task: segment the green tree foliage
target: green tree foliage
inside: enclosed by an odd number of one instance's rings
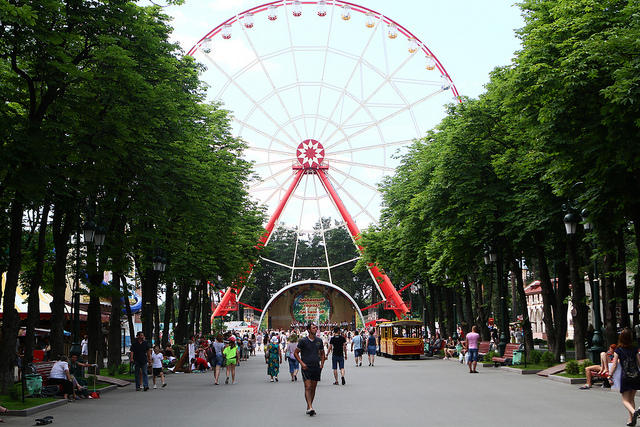
[[[463,321],[483,324],[491,307],[492,277],[481,261],[487,247],[498,248],[513,280],[521,281],[521,258],[541,282],[544,305],[544,319],[550,347],[557,359],[565,347],[567,296],[572,295],[577,357],[584,357],[588,306],[583,278],[587,273],[593,279],[592,258],[605,260],[601,274],[608,342],[615,340],[616,302],[623,307],[622,325],[627,325],[625,263],[637,266],[637,249],[627,250],[628,235],[635,237],[635,247],[640,245],[635,226],[639,210],[638,129],[639,27],[640,6],[636,2],[577,0],[530,0],[519,3],[527,24],[517,32],[523,44],[511,66],[494,70],[485,94],[476,100],[463,99],[459,104],[448,106],[448,116],[422,140],[416,141],[404,157],[396,174],[381,185],[385,205],[380,225],[364,231],[362,240],[365,250],[359,268],[371,262],[385,266],[389,273],[409,280],[419,277],[427,286],[428,298],[438,303],[432,309],[445,326],[453,321],[449,307],[455,300],[438,289],[453,289],[455,297],[465,277],[477,288],[464,297],[474,303],[473,315],[465,312]],[[563,208],[586,209],[596,232],[581,244],[582,233],[568,241],[562,227]],[[517,312],[524,316],[525,338],[528,348],[532,345],[524,301],[523,283],[518,282]],[[590,243],[598,244],[594,255]]]
[[[251,165],[241,159],[244,144],[231,136],[229,113],[218,106],[204,104],[205,87],[198,76],[203,69],[169,40],[168,18],[159,7],[141,7],[130,1],[67,2],[60,0],[33,2],[0,1],[0,72],[4,84],[0,88],[0,205],[0,251],[7,276],[2,337],[0,363],[3,389],[12,379],[13,348],[19,319],[12,306],[20,270],[30,278],[46,257],[31,256],[34,250],[44,255],[56,251],[52,282],[37,284],[52,291],[52,343],[55,354],[63,352],[62,329],[70,329],[63,314],[69,264],[76,264],[69,243],[81,222],[91,219],[107,229],[106,244],[98,251],[91,243],[82,249],[80,261],[89,278],[89,331],[91,336],[101,336],[99,297],[120,295],[120,285],[102,286],[103,270],[114,270],[116,279],[130,271],[132,256],[143,275],[142,281],[153,285],[150,274],[151,259],[160,248],[170,261],[163,280],[187,284],[220,276],[229,283],[247,270],[249,261],[257,256],[254,246],[262,230],[263,213],[246,194]],[[39,227],[50,227],[54,246],[26,244],[22,222],[23,213],[42,212],[51,204],[51,221]],[[90,340],[90,353],[103,352],[100,339]],[[114,363],[119,362],[119,354],[114,354]]]

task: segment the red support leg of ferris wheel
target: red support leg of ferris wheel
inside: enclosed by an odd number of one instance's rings
[[[305,169],[298,169],[295,174],[293,180],[267,224],[265,233],[260,238],[260,242],[258,243],[258,247],[264,247],[267,243],[275,226],[292,194],[299,184],[305,172]],[[235,301],[237,290],[233,287],[229,287],[219,303],[215,308],[212,316],[214,317],[227,315],[230,310],[229,307],[231,307]],[[253,264],[250,267],[252,270]]]
[[[330,181],[326,173],[328,166],[322,163],[324,158],[324,147],[316,140],[305,140],[298,147],[296,155],[301,165],[292,166],[296,172],[290,186],[267,224],[265,233],[261,236],[259,246],[266,245],[277,222],[288,201],[300,182],[304,174],[313,174],[318,176],[322,184],[347,225],[354,242],[360,251],[364,249],[356,243],[359,238],[360,231]],[[382,292],[398,318],[402,318],[409,310],[388,277],[373,264],[369,264],[370,271],[379,288]],[[237,289],[229,287],[213,313],[213,317],[226,315],[235,301]]]

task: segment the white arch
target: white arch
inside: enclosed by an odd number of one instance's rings
[[[311,280],[309,279],[292,283],[284,287],[275,294],[272,297],[264,307],[260,318],[259,325],[262,325],[263,318],[268,309],[274,301],[276,299],[282,294],[289,289],[307,284],[319,284],[338,291],[339,292],[350,301],[355,308],[363,324],[365,323],[364,318],[360,309],[358,305],[352,297],[341,288],[331,283],[320,280]]]

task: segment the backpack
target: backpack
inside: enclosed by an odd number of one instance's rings
[[[623,360],[622,361],[622,374],[625,379],[636,382],[640,381],[640,372],[639,370],[635,352],[633,354]]]

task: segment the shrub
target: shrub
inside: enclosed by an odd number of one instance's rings
[[[536,345],[546,347],[547,343],[547,341],[539,338],[534,338],[533,341],[534,345]]]
[[[584,363],[579,364],[579,370],[580,374],[585,374],[585,368],[593,365],[593,362],[590,360],[588,359],[583,362]]]
[[[123,374],[129,371],[129,365],[127,364],[121,364],[118,366],[118,370],[119,374]]]
[[[532,364],[537,365],[540,363],[541,355],[542,357],[542,352],[538,350],[533,350],[528,354],[527,358],[528,362]]]
[[[570,359],[566,364],[565,371],[567,374],[572,375],[576,375],[579,373],[580,369],[578,362],[574,359]]]
[[[551,352],[547,351],[543,353],[541,357],[540,362],[543,366],[549,367],[553,366],[556,362],[554,354]]]
[[[483,362],[492,362],[492,358],[498,356],[498,354],[497,352],[492,350],[485,354],[484,359],[483,357]]]
[[[574,349],[575,347],[574,340],[569,339],[567,340],[566,341],[566,348],[569,349]]]
[[[22,383],[18,382],[19,383],[14,383],[9,389],[9,393],[13,400],[22,400]]]
[[[118,366],[116,365],[111,365],[107,367],[108,374],[109,376],[114,377],[116,374],[118,370]]]

